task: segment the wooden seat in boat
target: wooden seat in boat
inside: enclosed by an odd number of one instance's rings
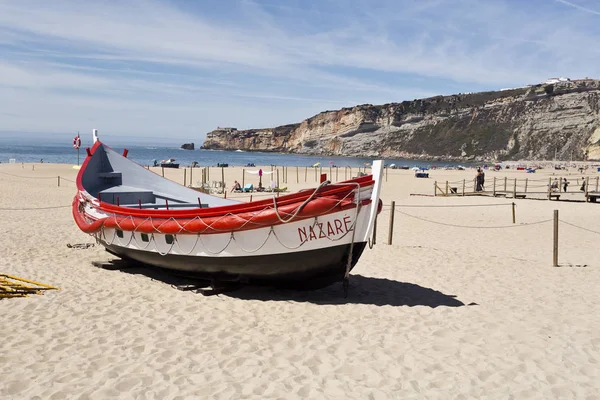
[[[156,197],[153,191],[124,185],[119,185],[102,190],[99,194],[101,201],[108,203],[115,204],[119,203],[123,205],[128,204],[151,203],[155,203]]]

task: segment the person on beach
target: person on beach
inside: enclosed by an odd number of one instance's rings
[[[558,180],[559,179],[555,178],[551,185],[552,192],[553,191],[557,191],[559,189],[559,185]]]
[[[479,192],[483,191],[483,173],[480,167],[477,168],[476,181],[476,191]]]
[[[563,183],[562,181],[563,187],[563,192],[567,192],[567,188],[569,184],[569,183],[566,178],[563,178]]]
[[[240,183],[236,180],[231,191],[232,192],[236,191],[240,191],[242,189]]]
[[[481,170],[481,187],[482,191],[485,191],[485,173],[483,167]]]

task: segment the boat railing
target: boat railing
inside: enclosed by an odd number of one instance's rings
[[[152,203],[150,204],[132,205],[128,206],[129,208],[146,209],[163,209],[188,208],[192,209],[197,208],[209,208],[209,203],[174,203],[176,204],[169,203],[167,208],[167,205],[163,203],[163,204]]]

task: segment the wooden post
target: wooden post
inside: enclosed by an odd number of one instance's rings
[[[164,167],[161,166],[162,173],[162,177],[164,177]]]
[[[187,171],[185,167],[184,166],[183,173],[183,186],[186,186],[187,181],[186,176],[186,171]]]
[[[207,184],[210,180],[210,166],[207,166],[206,169],[206,178]]]
[[[445,186],[445,195],[448,196],[449,189],[449,185],[448,181],[446,181]]]
[[[339,174],[339,167],[336,166],[336,182],[339,182],[338,176]]]
[[[227,190],[224,189],[224,193],[223,191],[224,195],[225,200],[227,197]]]
[[[307,182],[307,171],[308,167],[305,167],[305,182]]]
[[[333,179],[332,166],[330,166],[330,168],[329,179],[331,180]]]
[[[562,181],[563,183],[562,178],[563,177],[559,177],[559,183],[558,187],[559,185],[558,191],[559,189],[559,193],[562,192],[562,188],[563,186]]]
[[[504,177],[504,192],[506,195],[507,189],[507,177]]]
[[[548,195],[548,200],[551,200],[551,178],[549,178],[548,188],[547,190],[548,192],[547,197]]]
[[[434,181],[434,197],[437,196],[437,181]]]
[[[389,167],[386,167],[385,170],[386,174],[385,175],[385,179],[387,183],[388,180],[388,171]]]
[[[462,195],[464,198],[465,194],[465,189],[466,181],[467,180],[463,179],[462,190]]]
[[[597,176],[596,179],[595,191],[598,192],[599,186],[599,179],[600,177]]]
[[[222,186],[225,193],[226,191],[224,175],[224,167],[221,167],[222,173]]]
[[[553,265],[554,267],[558,267],[558,235],[559,227],[558,210],[554,210],[554,219],[553,240]]]
[[[513,196],[513,198],[516,198],[517,194],[517,180],[515,177],[514,179]]]
[[[245,185],[245,169],[243,169],[242,172],[242,189]]]
[[[390,218],[389,222],[388,241],[388,245],[392,245],[393,233],[394,216],[395,208],[395,201],[392,201],[391,204]]]
[[[277,169],[276,172],[276,188],[279,189],[279,169]]]
[[[494,177],[493,182],[493,197],[496,197],[496,177]]]
[[[58,187],[60,187],[60,176],[57,177],[58,181]]]
[[[297,184],[299,184],[299,168],[300,167],[296,166],[296,172],[297,180]]]
[[[586,200],[588,195],[589,189],[589,177],[586,177],[585,180],[585,187],[584,194],[586,198]]]
[[[516,223],[516,219],[515,208],[516,204],[513,202],[512,203],[512,221],[514,225]]]
[[[526,178],[525,181],[525,186],[524,191],[526,195],[527,192],[528,182],[528,178]]]

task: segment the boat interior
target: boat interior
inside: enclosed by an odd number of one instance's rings
[[[103,202],[126,207],[148,209],[194,209],[239,204],[239,201],[212,196],[178,184],[160,176],[138,164],[132,162],[102,143],[94,147],[92,157],[87,158],[82,180],[83,188],[90,194]]]

